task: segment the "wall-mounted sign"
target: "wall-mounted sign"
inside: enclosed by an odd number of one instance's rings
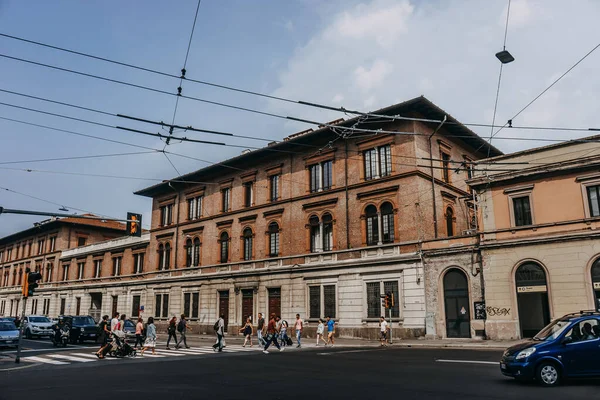
[[[600,282],[594,282],[594,289],[600,289]]]
[[[546,292],[547,290],[547,286],[545,285],[540,285],[538,286],[525,286],[517,287],[517,292],[520,293],[525,293],[542,292]]]
[[[482,302],[474,302],[475,318],[476,319],[481,320],[485,320],[486,318],[486,307],[485,302],[481,301]]]

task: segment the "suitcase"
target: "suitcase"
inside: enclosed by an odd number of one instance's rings
[[[286,342],[287,346],[289,346],[293,345],[292,339],[288,337],[287,338]]]

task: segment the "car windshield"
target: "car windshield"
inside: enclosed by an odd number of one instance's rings
[[[535,336],[532,338],[535,340],[542,341],[553,340],[557,338],[561,333],[565,331],[570,324],[570,320],[566,319],[562,319],[560,320],[556,320],[554,321],[543,329]]]
[[[29,322],[36,323],[49,323],[51,322],[49,318],[39,316],[41,317],[29,317]]]
[[[135,326],[133,322],[129,320],[126,320],[124,325],[125,325],[126,328],[134,328]]]
[[[95,325],[95,321],[90,317],[73,317],[73,325]]]
[[[17,330],[16,325],[15,327],[14,323],[6,321],[0,321],[0,331],[12,331]]]

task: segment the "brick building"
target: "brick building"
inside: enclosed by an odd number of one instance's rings
[[[115,309],[154,317],[162,324],[169,317],[183,312],[190,317],[195,331],[210,332],[216,316],[224,314],[230,332],[239,326],[245,317],[274,312],[291,321],[298,312],[307,320],[310,334],[319,318],[330,316],[338,321],[341,336],[374,337],[377,333],[378,317],[384,313],[380,294],[393,291],[396,303],[391,311],[395,335],[408,337],[426,334],[426,308],[432,300],[442,304],[432,294],[436,288],[426,288],[427,259],[454,245],[473,245],[475,220],[472,192],[464,181],[472,176],[469,162],[501,153],[449,115],[441,127],[439,123],[447,114],[423,96],[375,112],[398,118],[359,117],[330,123],[318,129],[301,132],[276,143],[137,192],[152,199],[151,233],[141,239],[127,238],[66,251],[61,254],[61,266],[83,264],[83,278],[65,282],[60,292],[68,304],[78,297],[85,307],[107,313]],[[432,314],[434,335],[437,326],[452,324],[451,334],[474,336],[472,301],[467,300],[465,313],[459,313],[465,306],[455,302],[452,310]],[[469,274],[474,263],[462,255],[456,259],[436,260],[434,269],[441,274]],[[99,278],[93,275],[95,259],[114,267]],[[473,299],[482,297],[479,280],[471,280]],[[143,270],[136,269],[135,254],[143,254]],[[122,270],[115,270],[114,264],[121,256]]]
[[[125,225],[117,222],[70,217],[59,219],[55,218],[37,223],[32,228],[4,237],[0,241],[0,316],[16,315],[22,311],[18,306],[21,298],[21,286],[25,269],[29,268],[42,274],[42,285],[47,295],[32,300],[29,305],[27,313],[33,313],[56,314],[51,306],[57,291],[63,287],[56,282],[77,279],[77,268],[66,268],[60,264],[59,259],[62,251],[91,243],[95,243],[121,236],[125,233]]]

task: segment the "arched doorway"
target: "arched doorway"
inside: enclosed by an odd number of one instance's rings
[[[550,322],[549,302],[548,300],[546,276],[545,272],[541,266],[531,261],[520,266],[517,270],[515,275],[520,328],[522,337],[532,337]]]
[[[592,281],[594,293],[595,303],[595,309],[600,312],[600,258],[594,262],[591,272],[592,276]]]
[[[468,285],[468,281],[466,275],[458,269],[450,269],[444,276],[443,280],[444,292],[444,297],[447,337],[452,338],[471,338],[470,321],[470,306]]]

